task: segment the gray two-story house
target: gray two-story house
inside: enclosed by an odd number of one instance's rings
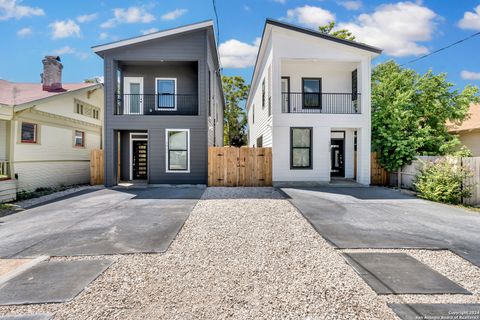
[[[223,146],[223,122],[224,100],[221,80],[219,60],[212,21],[207,21],[93,47],[93,51],[104,59],[105,103],[105,186],[112,186],[122,181],[142,181],[152,184],[206,184],[208,172],[208,146]]]

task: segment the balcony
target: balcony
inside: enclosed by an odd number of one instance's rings
[[[361,97],[360,93],[304,93],[282,92],[282,112],[285,113],[334,114],[361,114],[361,104],[360,106]]]
[[[116,107],[113,114],[117,115],[198,115],[198,94],[115,94]]]

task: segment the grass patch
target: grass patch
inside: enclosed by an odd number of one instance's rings
[[[457,205],[457,207],[471,211],[478,213],[480,213],[480,207],[478,207],[467,205]]]
[[[19,201],[31,199],[36,198],[54,193],[66,190],[77,186],[75,185],[71,185],[73,186],[62,186],[50,188],[43,188],[45,187],[35,189],[34,191],[21,191],[17,192],[17,201]]]

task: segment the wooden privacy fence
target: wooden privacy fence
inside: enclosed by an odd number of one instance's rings
[[[209,147],[208,152],[208,186],[225,186],[229,187],[242,186],[272,186],[272,152],[271,148],[250,148],[244,147],[240,148],[228,147]]]
[[[371,185],[385,186],[388,185],[389,181],[389,173],[382,167],[378,161],[376,153],[371,153]]]
[[[100,185],[104,184],[104,152],[103,150],[95,149],[96,150],[91,150],[90,157],[90,184],[93,185]]]

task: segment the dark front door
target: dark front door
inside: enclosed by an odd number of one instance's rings
[[[344,139],[331,139],[331,176],[334,177],[344,177],[345,175],[344,160]]]
[[[147,141],[132,141],[132,168],[133,166],[132,178],[135,180],[143,180],[147,179]]]

